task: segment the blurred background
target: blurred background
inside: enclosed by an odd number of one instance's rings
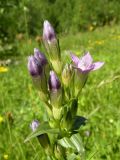
[[[79,114],[88,118],[89,120],[86,126],[81,129],[81,134],[86,151],[86,159],[99,160],[120,160],[120,97],[119,93],[120,81],[120,64],[119,66],[120,58],[120,0],[60,0],[0,0],[0,160],[8,159],[13,160],[36,160],[45,159],[42,153],[42,149],[39,145],[36,138],[25,144],[24,140],[30,132],[29,125],[33,119],[39,119],[41,122],[44,115],[44,106],[40,100],[36,90],[33,86],[32,82],[27,70],[27,57],[32,54],[35,47],[43,51],[44,51],[41,41],[42,39],[43,21],[47,19],[53,25],[60,40],[60,44],[63,58],[69,50],[70,50],[79,55],[83,54],[86,51],[90,51],[95,60],[105,61],[104,67],[100,70],[90,75],[88,82],[79,100]]]

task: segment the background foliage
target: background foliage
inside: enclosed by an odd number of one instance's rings
[[[8,40],[14,39],[15,34],[20,32],[21,33],[25,33],[26,31],[26,26],[27,24],[27,28],[30,35],[35,35],[40,33],[42,26],[44,20],[47,19],[53,24],[57,32],[71,32],[85,30],[89,29],[91,25],[95,27],[98,26],[102,26],[108,24],[116,23],[120,20],[120,16],[119,12],[120,8],[120,2],[117,0],[98,0],[100,1],[92,0],[60,0],[62,1],[56,0],[8,0],[1,0],[0,3],[0,22],[1,38],[6,36],[10,39]]]
[[[43,160],[42,149],[35,138],[28,143],[24,144],[24,140],[30,132],[29,125],[33,119],[37,119],[41,120],[44,115],[44,109],[43,104],[39,102],[39,97],[33,86],[27,70],[27,56],[33,53],[33,47],[40,48],[41,46],[40,40],[42,32],[42,24],[45,18],[47,19],[52,23],[59,35],[62,54],[64,57],[70,49],[78,55],[83,54],[84,51],[89,50],[96,61],[98,60],[105,61],[105,66],[97,72],[91,73],[86,86],[79,101],[79,114],[88,118],[89,120],[86,126],[81,130],[81,134],[86,150],[87,160],[113,160],[120,160],[120,153],[120,99],[119,101],[120,69],[119,65],[120,59],[120,27],[119,23],[120,17],[120,2],[117,0],[60,0],[0,0],[0,159],[21,160],[38,160],[41,156]],[[6,64],[7,60],[9,60],[9,64]],[[7,71],[3,73],[3,69]]]
[[[94,30],[96,27],[101,26],[108,25],[112,25],[119,22],[120,18],[120,2],[117,0],[98,0],[100,1],[92,0],[85,0],[87,1],[81,0],[19,0],[1,0],[0,3],[0,54],[1,52],[3,58],[3,54],[8,56],[9,55],[13,54],[13,53],[17,55],[20,54],[17,50],[18,49],[16,40],[28,37],[40,35],[42,34],[42,25],[44,20],[47,19],[52,23],[57,33],[61,33],[65,34],[72,33],[76,33],[81,31],[90,30]],[[12,43],[10,42],[14,42],[14,44]]]

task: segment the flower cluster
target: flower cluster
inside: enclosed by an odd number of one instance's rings
[[[64,137],[71,138],[74,133],[78,133],[80,127],[86,119],[80,116],[77,116],[78,103],[78,99],[82,89],[86,83],[89,73],[102,67],[104,63],[102,62],[94,62],[89,52],[85,53],[82,57],[78,58],[75,54],[71,53],[69,55],[70,62],[68,64],[64,64],[62,60],[64,58],[64,54],[62,57],[61,55],[59,43],[54,30],[50,23],[48,21],[44,21],[43,32],[43,43],[46,50],[44,55],[39,49],[34,48],[34,54],[28,58],[28,69],[31,76],[34,84],[38,90],[41,99],[44,103],[47,111],[48,116],[48,120],[49,130],[58,129],[58,133],[53,142],[53,137],[51,141],[50,135],[47,131],[43,133],[41,130],[41,135],[37,135],[37,136],[42,147],[46,150],[46,154],[49,155],[54,153],[55,157],[57,158],[61,156],[65,159],[66,155],[64,148],[66,148],[60,140],[66,138]],[[43,126],[36,120],[31,123],[32,132],[36,132],[37,128]]]

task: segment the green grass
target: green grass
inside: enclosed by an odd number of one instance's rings
[[[62,50],[62,55],[63,59],[68,55],[68,51],[73,51],[79,55],[89,50],[94,58],[96,62],[98,60],[106,62],[105,63],[104,67],[97,71],[90,74],[88,81],[80,97],[79,102],[79,114],[88,118],[87,124],[81,129],[81,133],[86,149],[86,159],[99,160],[119,160],[120,158],[120,118],[120,97],[119,95],[120,81],[120,28],[119,26],[99,28],[93,32],[79,33],[75,35],[65,35],[60,37],[60,43]],[[33,52],[33,48],[39,46],[33,40],[32,44],[22,42],[18,45],[21,56],[17,57],[18,65],[14,63],[9,66],[8,72],[4,73],[0,73],[0,116],[3,116],[4,122],[0,123],[0,159],[4,159],[4,155],[7,154],[9,160],[38,160],[44,158],[42,154],[41,148],[38,143],[36,139],[34,139],[27,143],[24,143],[24,140],[30,132],[29,125],[33,119],[38,119],[41,121],[44,116],[44,112],[45,112],[43,104],[41,103],[37,92],[33,86],[32,82],[27,70],[27,56]],[[86,131],[90,131],[90,136],[86,137],[84,133]],[[12,62],[16,61],[15,57]]]

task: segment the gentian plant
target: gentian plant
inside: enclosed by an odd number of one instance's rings
[[[47,159],[51,160],[84,159],[85,151],[81,138],[79,131],[81,126],[85,124],[86,120],[84,117],[77,115],[78,105],[78,99],[83,87],[84,87],[90,72],[98,69],[102,67],[104,63],[102,62],[94,62],[89,52],[85,53],[80,59],[75,54],[71,53],[69,55],[69,59],[70,59],[69,63],[64,63],[63,59],[64,55],[61,56],[61,53],[58,39],[53,28],[49,22],[45,20],[43,30],[43,43],[46,51],[44,55],[39,49],[34,48],[34,54],[28,58],[28,69],[31,76],[34,84],[39,94],[41,101],[43,101],[46,109],[47,119],[41,123],[37,120],[33,120],[30,126],[33,132],[26,138],[25,142],[36,136],[40,144],[43,148]]]

